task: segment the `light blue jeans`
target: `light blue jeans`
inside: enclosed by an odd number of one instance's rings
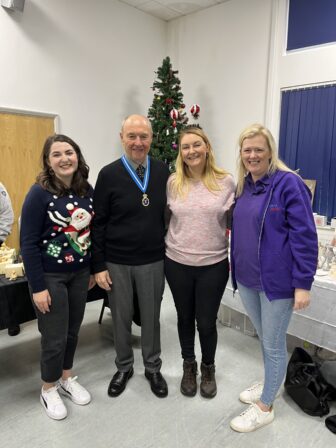
[[[261,344],[264,363],[264,386],[260,401],[268,406],[271,406],[280,387],[285,377],[287,365],[287,357],[286,334],[289,323],[293,310],[294,299],[281,299],[269,301],[264,292],[248,288],[237,282],[240,296],[243,304],[257,332]]]

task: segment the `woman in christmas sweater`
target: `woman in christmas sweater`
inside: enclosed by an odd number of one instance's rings
[[[235,186],[232,176],[215,166],[213,150],[209,141],[202,129],[196,126],[186,127],[181,133],[179,140],[179,152],[176,163],[176,173],[169,178],[167,189],[167,202],[171,215],[166,241],[166,250],[165,269],[166,277],[173,295],[178,317],[178,329],[183,361],[183,374],[180,390],[185,396],[195,396],[197,389],[197,364],[195,354],[195,319],[199,335],[202,355],[200,392],[203,397],[212,398],[216,395],[217,389],[215,378],[215,354],[217,343],[216,321],[220,302],[229,276],[228,245],[226,234],[228,211],[233,203]]]
[[[77,144],[67,136],[57,134],[47,138],[41,154],[43,169],[26,197],[23,206],[21,220],[21,252],[41,335],[41,376],[43,383],[40,397],[40,401],[49,417],[58,420],[67,417],[67,410],[58,392],[68,397],[75,403],[81,405],[89,404],[91,398],[89,392],[77,382],[72,373],[73,361],[77,344],[79,330],[83,318],[89,284],[93,286],[90,275],[90,225],[93,214],[92,200],[93,190],[88,181],[89,169]]]

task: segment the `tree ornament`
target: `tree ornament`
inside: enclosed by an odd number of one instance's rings
[[[179,146],[175,143],[174,144],[173,142],[172,147],[175,151],[178,147]]]
[[[179,117],[179,113],[177,109],[173,108],[170,112],[170,116],[172,120],[177,120]]]
[[[190,112],[195,119],[198,119],[200,111],[200,106],[197,104],[193,104],[190,109]]]
[[[153,83],[153,101],[151,106],[148,110],[148,117],[151,123],[153,131],[153,141],[151,147],[150,154],[153,158],[161,160],[166,163],[172,172],[175,168],[175,162],[178,152],[174,149],[173,144],[177,144],[177,135],[183,128],[188,119],[183,101],[183,95],[180,87],[181,83],[177,76],[178,70],[173,70],[170,58],[166,57],[163,61],[161,66],[155,71],[155,79]],[[172,109],[177,110],[172,113]]]

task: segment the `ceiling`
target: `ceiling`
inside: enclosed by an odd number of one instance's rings
[[[146,13],[166,21],[168,21],[176,18],[182,16],[222,3],[229,1],[230,0],[186,0],[182,1],[174,0],[118,0]]]

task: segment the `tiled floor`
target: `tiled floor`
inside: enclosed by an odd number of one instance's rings
[[[214,399],[206,400],[198,394],[192,398],[183,397],[179,390],[182,363],[176,328],[176,316],[170,293],[167,287],[163,303],[161,323],[163,371],[169,386],[169,396],[160,400],[152,394],[143,373],[140,344],[140,331],[138,327],[134,327],[135,374],[124,393],[119,398],[109,398],[106,393],[108,384],[115,370],[114,357],[113,334],[110,315],[106,312],[101,326],[97,324],[101,302],[88,303],[76,358],[75,373],[79,375],[79,381],[89,389],[93,397],[91,404],[82,408],[66,400],[68,418],[62,421],[53,421],[47,417],[39,402],[39,336],[34,322],[23,325],[20,335],[10,338],[5,330],[0,333],[0,447],[11,448],[65,448],[88,447],[107,448],[111,447],[126,448],[257,448],[261,447],[282,448],[336,447],[336,436],[325,428],[324,419],[308,417],[283,392],[275,404],[276,420],[270,425],[250,434],[237,434],[229,428],[229,421],[245,408],[238,400],[239,392],[252,382],[262,377],[262,366],[258,340],[218,324],[219,338],[216,362],[218,393]],[[335,405],[331,413],[336,413]]]

